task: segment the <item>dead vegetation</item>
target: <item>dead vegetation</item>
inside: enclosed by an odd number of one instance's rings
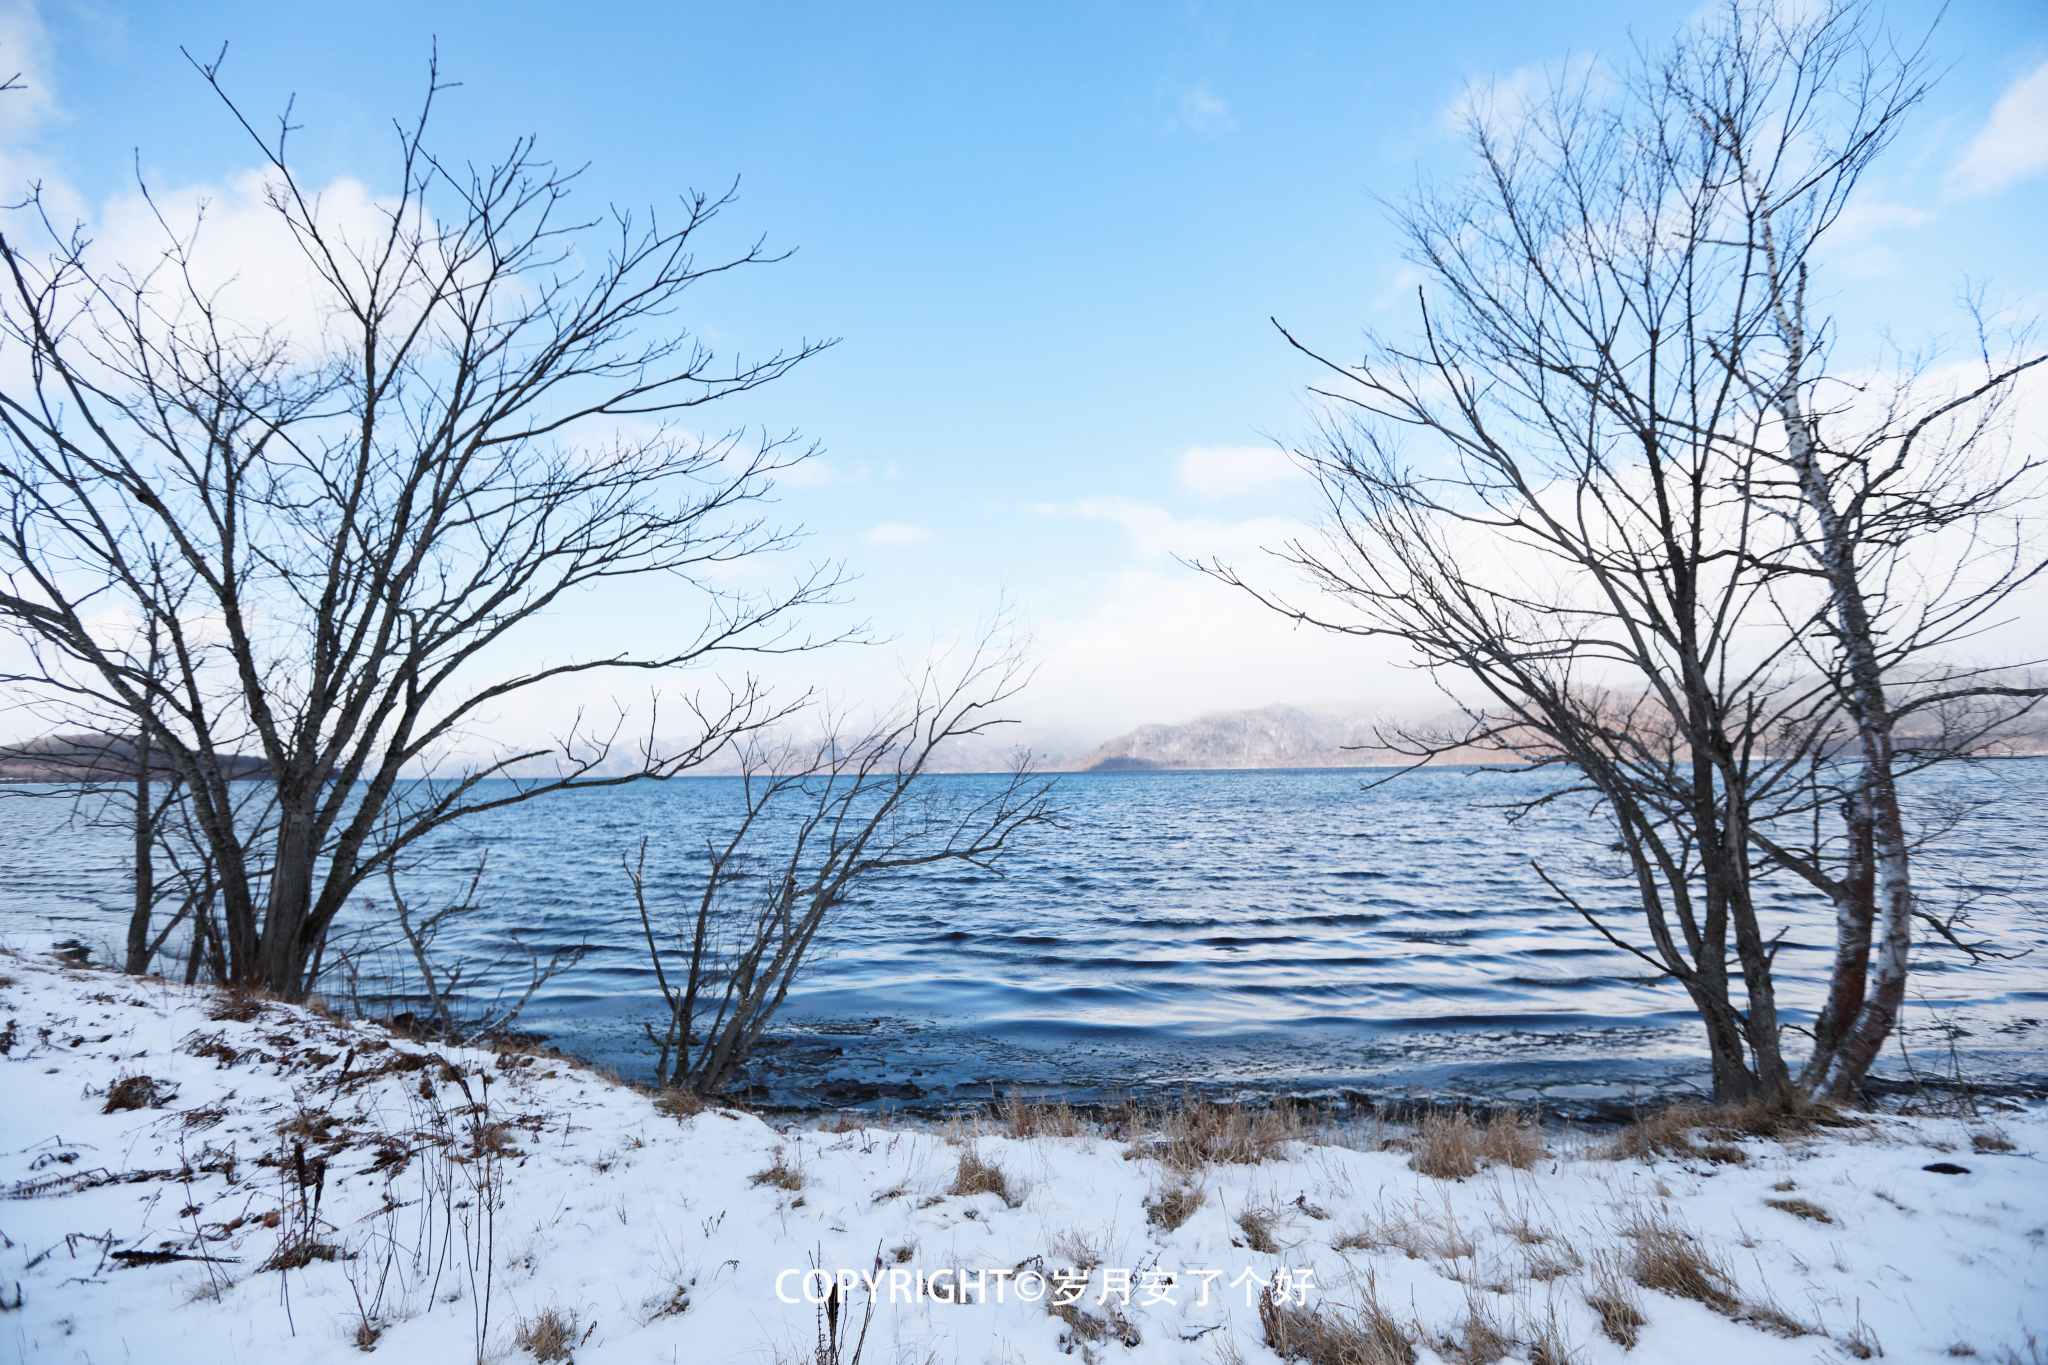
[[[1641,1329],[1649,1323],[1638,1296],[1627,1279],[1608,1268],[1597,1277],[1586,1295],[1586,1303],[1596,1314],[1602,1335],[1626,1349],[1633,1349],[1639,1342]]]
[[[1805,1198],[1767,1198],[1762,1201],[1765,1205],[1788,1213],[1800,1218],[1824,1224],[1832,1224],[1836,1221],[1825,1208]]]
[[[1279,1105],[1253,1112],[1240,1104],[1216,1105],[1197,1096],[1184,1096],[1177,1107],[1144,1116],[1131,1126],[1149,1130],[1149,1136],[1135,1139],[1125,1151],[1126,1159],[1155,1159],[1178,1171],[1192,1173],[1209,1164],[1255,1164],[1284,1157],[1286,1144],[1304,1139],[1310,1130],[1295,1107]]]
[[[702,1113],[709,1107],[705,1100],[694,1091],[678,1087],[665,1087],[656,1092],[653,1103],[657,1111],[680,1120]]]
[[[1735,1316],[1741,1307],[1730,1272],[1711,1257],[1695,1235],[1654,1215],[1639,1215],[1622,1230],[1633,1244],[1627,1258],[1628,1277],[1642,1287],[1697,1302],[1727,1316]]]
[[[1011,1090],[998,1116],[1010,1137],[1021,1140],[1036,1137],[1055,1137],[1068,1138],[1080,1136],[1085,1128],[1083,1121],[1063,1099],[1047,1103],[1033,1103],[1023,1098],[1018,1091]]]
[[[163,1107],[176,1093],[174,1088],[154,1080],[148,1075],[135,1074],[117,1077],[108,1087],[102,1113],[110,1113]]]
[[[1205,1202],[1206,1192],[1199,1186],[1187,1181],[1182,1181],[1154,1191],[1146,1200],[1147,1223],[1166,1232],[1172,1232],[1184,1225]]]
[[[1022,1190],[1014,1187],[1011,1179],[996,1163],[983,1159],[971,1143],[962,1152],[954,1179],[947,1192],[952,1195],[967,1196],[986,1193],[996,1195],[1007,1206],[1013,1208],[1022,1203]]]
[[[2015,1151],[2015,1145],[2003,1130],[1993,1127],[1974,1132],[1971,1137],[1972,1149],[1979,1154],[2004,1153]]]
[[[577,1323],[573,1314],[566,1314],[556,1308],[549,1308],[538,1314],[521,1320],[514,1330],[514,1345],[530,1353],[539,1362],[573,1362],[573,1347],[577,1344]]]
[[[1463,1179],[1477,1174],[1484,1167],[1496,1165],[1528,1170],[1545,1155],[1540,1127],[1532,1117],[1518,1110],[1497,1111],[1481,1127],[1465,1109],[1433,1109],[1424,1114],[1411,1141],[1410,1167],[1419,1173],[1441,1179]]]
[[[1280,1249],[1272,1234],[1276,1216],[1273,1210],[1253,1207],[1245,1209],[1239,1213],[1235,1221],[1243,1236],[1243,1245],[1256,1252],[1269,1255],[1278,1254]]]
[[[1735,1143],[1746,1139],[1787,1140],[1806,1136],[1822,1128],[1837,1129],[1861,1126],[1861,1121],[1824,1104],[1800,1102],[1786,1108],[1773,1107],[1758,1100],[1714,1106],[1675,1104],[1641,1118],[1618,1132],[1607,1154],[1611,1159],[1650,1162],[1661,1156],[1726,1164],[1746,1164],[1749,1155]],[[1696,1141],[1695,1134],[1706,1136],[1707,1142]]]
[[[1283,1360],[1305,1362],[1309,1365],[1414,1365],[1417,1355],[1411,1334],[1380,1306],[1369,1287],[1358,1309],[1345,1315],[1326,1307],[1312,1308],[1277,1299],[1270,1288],[1260,1292],[1259,1312],[1266,1343]]]
[[[801,1191],[805,1184],[800,1165],[792,1166],[786,1162],[786,1149],[777,1147],[772,1165],[748,1178],[750,1185],[756,1187],[767,1185],[793,1192]]]

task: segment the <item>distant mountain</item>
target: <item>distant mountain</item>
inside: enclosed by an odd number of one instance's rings
[[[47,736],[0,748],[0,783],[75,783],[132,780],[137,776],[138,750],[132,737],[88,732]],[[268,765],[262,758],[232,754],[223,760],[230,780],[261,780],[270,777]],[[173,773],[161,752],[151,754],[151,776],[157,780],[168,780]]]
[[[1381,730],[1425,720],[1414,707],[1393,707],[1371,702],[1338,702],[1297,706],[1276,703],[1259,709],[1212,713],[1180,725],[1147,725],[1111,740],[1064,765],[1078,771],[1119,771],[1396,765],[1412,761],[1384,745]],[[1452,754],[1444,761],[1485,761],[1483,756]]]

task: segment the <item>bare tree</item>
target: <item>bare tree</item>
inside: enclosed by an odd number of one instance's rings
[[[679,219],[568,216],[573,174],[539,159],[529,138],[485,168],[447,162],[426,143],[438,72],[416,121],[395,127],[396,177],[370,228],[349,228],[299,178],[288,155],[289,117],[266,139],[221,90],[218,64],[199,68],[265,162],[268,208],[305,271],[317,318],[310,332],[229,317],[206,278],[200,227],[165,231],[162,258],[146,271],[100,261],[82,230],[60,228],[32,198],[14,217],[48,246],[0,234],[0,342],[12,351],[0,397],[0,620],[29,646],[34,664],[6,681],[52,703],[126,717],[182,782],[217,878],[228,977],[293,995],[350,893],[435,829],[469,814],[559,791],[676,774],[780,714],[751,680],[688,700],[680,744],[575,721],[550,745],[506,751],[474,735],[499,706],[547,684],[607,672],[666,673],[728,653],[808,648],[790,618],[832,594],[837,571],[813,566],[780,592],[751,596],[720,586],[719,566],[792,544],[760,511],[775,473],[810,455],[794,438],[700,437],[673,424],[688,410],[770,383],[830,343],[724,364],[673,319],[686,291],[708,277],[777,259],[760,248],[703,264],[694,246],[732,196],[685,195]],[[672,606],[647,630],[654,643],[512,670],[502,658],[535,620],[619,579],[670,585]],[[269,773],[275,816],[257,835],[237,823],[228,762],[237,751],[260,757]]]
[[[694,906],[672,914],[659,934],[647,894],[646,845],[627,866],[667,1014],[660,1028],[647,1026],[657,1050],[657,1082],[711,1095],[722,1091],[750,1054],[824,934],[826,942],[849,901],[938,863],[964,863],[993,872],[1020,837],[1058,824],[1052,781],[1035,772],[1025,752],[995,784],[933,775],[929,765],[947,745],[1007,723],[997,710],[1018,692],[1024,677],[1017,652],[992,650],[985,640],[955,677],[945,677],[943,661],[925,666],[898,712],[855,734],[836,724],[815,744],[757,744],[744,753],[740,814],[724,839],[711,841]]]
[[[1876,1051],[1838,1048],[1842,1028],[1881,1042],[1897,1017],[1910,903],[1894,767],[1864,717],[1905,715],[1872,688],[1937,674],[1948,682],[1917,690],[1929,706],[1978,702],[1976,719],[1921,750],[1913,764],[1968,755],[2041,691],[1931,664],[2039,570],[1995,520],[2013,509],[2025,474],[1998,459],[1993,402],[2032,361],[1987,364],[1983,379],[1910,416],[1915,375],[1902,375],[1894,411],[1828,448],[1839,452],[1826,496],[1815,497],[1808,395],[1830,383],[1803,301],[1806,271],[1858,182],[1926,90],[1923,55],[1878,35],[1865,5],[1839,2],[1796,13],[1735,0],[1608,89],[1590,75],[1557,83],[1529,106],[1476,108],[1467,127],[1481,170],[1466,186],[1420,192],[1398,219],[1425,277],[1418,344],[1375,339],[1362,366],[1342,367],[1318,441],[1301,453],[1327,498],[1327,536],[1283,551],[1343,612],[1263,598],[1301,621],[1405,642],[1448,688],[1478,688],[1468,733],[1420,738],[1419,755],[1474,741],[1523,761],[1566,768],[1610,818],[1651,942],[1630,943],[1568,895],[1602,934],[1684,985],[1706,1024],[1718,1096],[1791,1097],[1772,972],[1776,940],[1756,913],[1755,880],[1790,869],[1849,905],[1859,896],[1860,822],[1885,807],[1896,897],[1884,910],[1886,976],[1866,999],[1847,910],[1830,1003],[1798,1089],[1841,1097],[1856,1089]],[[2003,542],[1973,555],[1970,580],[1904,573],[1909,558],[1943,528]],[[1838,386],[1827,417],[1847,427],[1862,411]],[[1857,597],[1882,595],[1885,619],[1855,623]],[[1849,837],[1820,826],[1849,799]]]

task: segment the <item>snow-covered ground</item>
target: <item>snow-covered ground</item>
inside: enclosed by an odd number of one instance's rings
[[[1553,1134],[1533,1167],[1490,1166],[1464,1179],[1423,1176],[1383,1129],[1294,1141],[1272,1131],[1235,1134],[1268,1159],[1242,1163],[1163,1149],[1159,1136],[865,1128],[806,1130],[715,1107],[679,1118],[638,1091],[553,1059],[419,1045],[375,1027],[62,964],[41,954],[0,954],[0,1337],[10,1358],[38,1362],[317,1362],[379,1357],[416,1362],[526,1361],[536,1328],[580,1362],[854,1362],[856,1339],[868,1365],[1276,1361],[1268,1330],[1320,1365],[1387,1360],[1741,1363],[1871,1358],[2041,1362],[2048,1342],[2048,1118],[2037,1111],[1948,1119],[1873,1118],[1866,1126],[1653,1162],[1602,1159],[1597,1141]],[[808,1303],[843,1269],[845,1303]],[[1643,1278],[1683,1287],[1690,1262],[1695,1299],[1643,1286]]]

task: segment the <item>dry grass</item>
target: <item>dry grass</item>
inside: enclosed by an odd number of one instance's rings
[[[1796,1198],[1768,1198],[1763,1200],[1765,1205],[1791,1214],[1800,1218],[1824,1224],[1832,1224],[1836,1221],[1826,1209],[1808,1200]]]
[[[709,1107],[703,1099],[693,1091],[682,1088],[666,1088],[656,1093],[653,1103],[657,1111],[680,1120],[702,1113]]]
[[[1413,1138],[1410,1167],[1420,1173],[1442,1179],[1465,1179],[1488,1165],[1502,1165],[1520,1169],[1532,1168],[1545,1154],[1540,1126],[1532,1116],[1516,1110],[1495,1113],[1482,1128],[1464,1109],[1433,1109],[1424,1115]]]
[[[1014,1188],[1010,1177],[994,1162],[984,1160],[973,1146],[968,1146],[962,1153],[949,1194],[965,1196],[987,1193],[996,1195],[1009,1207],[1017,1207],[1022,1201],[1022,1191]]]
[[[1244,1237],[1244,1245],[1261,1254],[1278,1254],[1280,1248],[1271,1234],[1275,1218],[1273,1211],[1261,1208],[1247,1208],[1240,1213],[1235,1220]]]
[[[117,1112],[161,1107],[175,1094],[169,1087],[163,1086],[146,1075],[118,1076],[108,1087],[102,1112],[109,1114]]]
[[[2015,1145],[2006,1133],[1996,1128],[1989,1128],[1973,1133],[1971,1139],[1972,1147],[1975,1152],[1983,1154],[2010,1152],[2015,1150]]]
[[[1063,1099],[1044,1104],[1029,1103],[1013,1089],[998,1116],[1012,1138],[1023,1139],[1038,1137],[1076,1137],[1083,1133],[1084,1125],[1081,1119]]]
[[[1182,1172],[1196,1172],[1208,1164],[1255,1164],[1283,1156],[1286,1143],[1302,1140],[1309,1130],[1295,1109],[1279,1105],[1254,1113],[1235,1103],[1221,1107],[1190,1095],[1177,1107],[1152,1116],[1150,1124],[1157,1136],[1132,1143],[1125,1153],[1127,1159],[1152,1158]]]
[[[264,1013],[265,1001],[258,989],[245,985],[236,985],[217,990],[206,1011],[207,1018],[216,1021],[251,1022]]]
[[[1205,1201],[1205,1191],[1197,1185],[1184,1181],[1153,1192],[1146,1201],[1147,1223],[1169,1233],[1185,1225]]]
[[[1546,1156],[1540,1123],[1535,1115],[1519,1110],[1496,1111],[1489,1119],[1482,1144],[1482,1156],[1487,1164],[1522,1169],[1531,1169]]]
[[[1585,1301],[1598,1317],[1601,1334],[1625,1349],[1633,1349],[1638,1343],[1641,1329],[1649,1322],[1634,1286],[1611,1259],[1602,1259],[1586,1292]]]
[[[1460,1230],[1455,1219],[1446,1211],[1440,1216],[1430,1216],[1415,1208],[1408,1217],[1385,1216],[1369,1220],[1359,1229],[1333,1241],[1333,1249],[1378,1251],[1391,1248],[1401,1250],[1410,1260],[1449,1261],[1473,1256],[1477,1242]]]
[[[1700,1303],[1725,1315],[1734,1316],[1741,1307],[1729,1272],[1710,1257],[1695,1236],[1672,1224],[1651,1216],[1640,1216],[1623,1231],[1633,1244],[1627,1259],[1628,1276],[1640,1286]]]
[[[1413,1365],[1417,1358],[1411,1334],[1381,1308],[1368,1288],[1364,1302],[1355,1314],[1342,1318],[1332,1312],[1275,1301],[1270,1289],[1261,1292],[1259,1311],[1266,1343],[1283,1360],[1306,1362],[1310,1365]]]
[[[1515,1345],[1514,1337],[1502,1327],[1480,1302],[1468,1299],[1466,1318],[1456,1335],[1446,1335],[1438,1351],[1448,1359],[1460,1361],[1464,1365],[1495,1365],[1512,1351]]]
[[[316,1260],[332,1262],[342,1255],[341,1247],[319,1241],[309,1232],[302,1231],[283,1237],[273,1254],[257,1267],[259,1271],[284,1271],[300,1269]]]
[[[1756,1100],[1710,1107],[1676,1103],[1621,1130],[1608,1150],[1609,1158],[1652,1161],[1660,1155],[1730,1164],[1746,1164],[1748,1154],[1731,1143],[1744,1139],[1783,1140],[1811,1133],[1817,1128],[1859,1127],[1861,1121],[1842,1114],[1830,1106],[1801,1101],[1780,1108]],[[1704,1132],[1712,1141],[1702,1144],[1694,1141],[1695,1132]]]
[[[774,1162],[770,1167],[751,1176],[749,1182],[751,1186],[768,1185],[793,1192],[803,1190],[805,1182],[800,1166],[787,1165],[784,1148],[777,1147]]]
[[[534,1316],[522,1319],[514,1329],[514,1345],[527,1351],[539,1362],[571,1362],[573,1349],[577,1343],[576,1334],[577,1324],[573,1315],[565,1314],[555,1308],[550,1308]]]

